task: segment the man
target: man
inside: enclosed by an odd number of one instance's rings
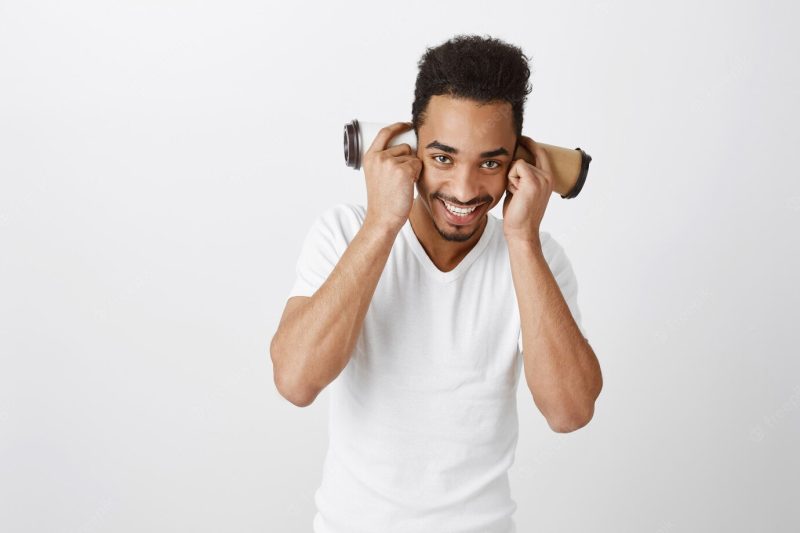
[[[412,110],[413,122],[392,124],[379,132],[364,157],[368,206],[338,204],[318,217],[307,236],[297,266],[297,278],[270,348],[276,387],[294,405],[307,406],[330,384],[329,445],[322,482],[315,496],[318,511],[313,522],[315,532],[513,532],[516,502],[510,497],[507,470],[513,463],[518,434],[516,391],[522,365],[534,402],[554,431],[569,432],[588,424],[602,386],[600,367],[580,324],[576,279],[564,250],[548,233],[538,230],[554,183],[546,155],[532,139],[521,135],[524,100],[530,91],[527,59],[518,48],[489,37],[460,36],[427,51],[420,62]],[[418,141],[415,155],[408,144],[385,148],[392,137],[414,126]],[[537,164],[514,158],[518,144],[528,149]],[[504,195],[502,220],[488,213]]]

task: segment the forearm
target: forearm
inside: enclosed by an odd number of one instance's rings
[[[521,323],[525,377],[535,403],[555,431],[569,431],[585,425],[591,419],[594,409],[594,403],[602,387],[602,378],[599,363],[590,345],[584,338],[575,321],[545,258],[539,241],[510,240],[508,245],[513,279],[519,307]]]
[[[284,383],[290,383],[293,390],[303,391],[299,396],[308,398],[308,404],[331,382],[337,377],[349,361],[375,290],[392,248],[397,232],[373,223],[368,219],[354,237],[329,276],[307,303],[285,318],[275,335],[271,347],[275,369]]]

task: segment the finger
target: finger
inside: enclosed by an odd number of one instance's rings
[[[543,170],[550,175],[551,169],[549,158],[543,147],[532,139],[528,138],[526,143],[534,156],[536,166]]]
[[[409,155],[400,155],[395,157],[394,160],[400,164],[405,163],[412,160],[418,159],[415,155],[411,154]]]
[[[402,143],[397,145],[391,146],[383,151],[391,155],[395,156],[406,155],[410,155],[413,153],[411,147],[408,143]]]
[[[521,142],[528,147],[533,155],[535,163],[528,167],[537,178],[544,181],[547,187],[552,190],[554,186],[553,181],[554,179],[551,170],[551,166],[549,157],[545,149],[538,143],[529,137],[521,136]]]
[[[543,170],[521,159],[515,161],[511,168],[507,177],[509,186],[513,186],[512,191],[516,192],[520,185],[522,179],[534,183],[537,189],[544,188],[552,192],[553,188],[552,180],[552,176]]]
[[[416,182],[419,178],[421,174],[422,168],[423,166],[422,161],[414,156],[408,156],[408,159],[401,164],[409,166],[413,169],[414,173],[414,181]]]
[[[508,174],[508,179],[511,180],[513,179],[518,180],[523,176],[525,176],[530,179],[534,179],[536,174],[532,174],[532,169],[535,168],[526,161],[522,159],[518,159],[513,162]]]
[[[538,178],[540,177],[546,179],[548,174],[545,170],[532,164],[528,164],[526,168],[532,175]]]
[[[521,159],[513,160],[508,172],[507,177],[510,180],[519,177],[519,166]]]
[[[396,135],[411,128],[412,124],[409,122],[397,122],[381,128],[369,148],[368,152],[385,150],[389,141]]]

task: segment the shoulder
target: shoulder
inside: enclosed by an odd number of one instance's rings
[[[363,225],[366,214],[366,208],[360,204],[348,203],[339,203],[329,207],[320,214],[319,219],[329,224],[339,225],[344,227],[359,226]]]
[[[557,254],[564,250],[561,245],[552,235],[552,234],[546,231],[540,231],[539,236],[542,249],[546,257],[552,257]]]
[[[366,208],[358,204],[348,203],[340,203],[330,206],[318,215],[315,224],[335,235],[344,237],[349,242],[363,225],[366,214]]]
[[[572,274],[572,265],[564,246],[554,237],[548,232],[544,231],[540,231],[540,240],[544,257],[550,268],[557,278],[564,273]]]
[[[564,247],[550,232],[540,230],[539,237],[543,255],[551,270],[554,274],[558,274],[571,266]],[[503,222],[502,218],[494,217],[497,221],[494,225],[497,238],[502,244],[502,249],[507,250],[507,242],[503,233]]]
[[[539,234],[539,238],[542,248],[543,254],[548,263],[552,266],[559,263],[566,258],[566,254],[564,248],[558,240],[554,238],[550,232],[540,230]],[[504,248],[507,248],[507,243],[503,231],[503,219],[495,216],[491,213],[488,214],[493,220],[493,225],[497,240],[502,244]]]

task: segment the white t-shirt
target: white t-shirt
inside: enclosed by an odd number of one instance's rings
[[[507,471],[513,463],[518,435],[516,392],[522,367],[520,318],[502,221],[488,212],[488,222],[479,240],[453,271],[442,272],[433,264],[407,221],[398,234],[370,304],[350,361],[330,385],[329,442],[321,483],[314,496],[317,510],[313,523],[314,533],[516,533],[513,515],[517,506],[510,494]],[[319,215],[305,238],[297,265],[297,278],[288,296],[312,296],[327,278],[364,221],[366,207],[352,204],[338,204]],[[586,337],[577,303],[577,281],[563,248],[546,232],[540,232],[543,254],[581,331]],[[525,412],[534,412],[532,399]]]

